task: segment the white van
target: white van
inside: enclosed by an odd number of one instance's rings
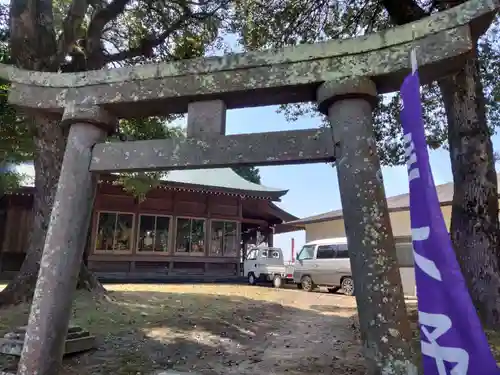
[[[244,273],[246,276],[250,285],[254,285],[259,281],[263,282],[268,281],[272,281],[274,287],[279,288],[286,282],[293,282],[293,266],[285,264],[282,250],[280,248],[268,247],[255,247],[249,251],[246,259],[244,262]]]
[[[318,287],[327,287],[330,292],[334,292],[341,288],[345,295],[354,295],[354,286],[352,276],[348,251],[347,238],[332,238],[313,241],[305,244],[298,254],[294,266],[293,280],[299,288],[309,292]]]

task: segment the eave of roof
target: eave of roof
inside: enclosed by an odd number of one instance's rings
[[[299,219],[295,216],[286,211],[274,203],[273,202],[269,202],[270,211],[274,214],[273,215],[281,219],[283,221],[281,222],[286,222]]]
[[[310,224],[343,219],[343,213],[342,209],[340,209],[292,221],[288,222],[284,224],[304,229],[306,224]],[[409,194],[407,193],[387,198],[387,201],[389,212],[405,211],[409,209]],[[439,201],[441,206],[446,206],[452,203],[454,187],[452,182],[436,186]],[[497,174],[497,181],[500,181],[500,174]],[[498,188],[498,193],[500,196],[500,185]]]
[[[220,168],[216,169],[184,170],[170,171],[162,181],[166,183],[188,185],[209,188],[221,189],[231,191],[251,192],[254,195],[266,195],[278,199],[289,191],[287,190],[273,188],[251,182],[245,179],[240,176],[230,168]]]
[[[246,196],[266,198],[277,201],[288,192],[288,190],[273,188],[250,182],[240,176],[230,168],[218,168],[216,169],[176,170],[174,171],[169,171],[163,179],[161,185],[165,186],[176,187],[188,186],[200,190],[219,191],[231,193],[235,195],[241,194]],[[111,181],[115,178],[116,174],[109,175],[101,175],[101,180],[107,181]],[[25,187],[29,189],[30,185]]]
[[[208,188],[204,185],[199,187],[189,182],[195,182],[193,181],[183,181],[179,179],[174,181],[166,180],[164,188],[169,189],[187,191],[208,191],[212,194],[218,194],[221,189],[220,187]],[[276,226],[282,226],[284,222],[299,219],[278,206],[269,199],[265,199],[267,202],[267,213],[278,220],[271,220],[274,222],[280,222]],[[242,191],[238,193],[232,192],[231,195],[243,195],[253,198],[259,197],[259,194],[279,194],[286,193],[286,191],[263,187],[260,193],[258,190],[251,192],[246,190],[244,195]],[[34,188],[33,186],[24,186],[4,195],[0,196],[0,201],[9,195],[26,196],[32,196]],[[116,180],[116,176],[108,175],[109,180],[101,180],[101,184],[107,182],[111,184]],[[227,193],[234,189],[229,188],[228,188]],[[249,182],[249,184],[260,186],[262,185],[253,184]]]

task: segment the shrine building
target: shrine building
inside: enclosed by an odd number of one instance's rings
[[[241,264],[246,247],[257,242],[266,242],[272,246],[274,232],[279,234],[282,223],[298,219],[275,205],[288,191],[268,187],[245,180],[229,168],[171,171],[158,187],[154,188],[141,200],[125,192],[114,175],[101,175],[93,208],[91,227],[86,248],[86,259],[88,267],[102,279],[119,280],[150,280],[176,278],[223,279],[241,276]],[[25,255],[32,223],[33,187],[23,187],[0,198],[0,276],[4,279],[10,278],[19,270]]]

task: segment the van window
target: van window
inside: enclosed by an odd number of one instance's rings
[[[331,259],[335,258],[335,246],[331,245],[323,245],[318,247],[316,259]]]
[[[347,244],[340,244],[342,245],[338,245],[337,256],[335,257],[344,259],[346,258],[349,258],[348,248]]]
[[[314,255],[314,253],[315,245],[305,245],[301,250],[298,255],[297,258],[297,260],[304,260],[313,259]]]
[[[257,249],[256,251],[255,249],[250,251],[247,257],[247,260],[256,260],[257,258]]]

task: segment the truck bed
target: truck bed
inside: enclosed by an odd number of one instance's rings
[[[294,269],[293,265],[289,264],[287,265],[269,265],[265,267],[268,275],[276,274],[280,274],[283,278],[289,280],[293,280],[293,275]]]

